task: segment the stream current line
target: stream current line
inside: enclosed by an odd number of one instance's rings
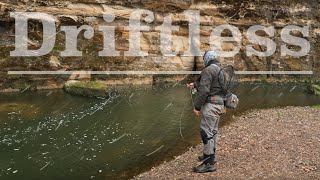
[[[163,145],[154,151],[146,155],[147,156],[149,156],[155,153],[160,150],[165,146]]]

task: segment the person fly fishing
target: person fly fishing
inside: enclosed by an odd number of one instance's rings
[[[203,155],[198,157],[199,161],[203,161],[203,163],[198,166],[193,168],[194,172],[200,173],[211,172],[216,171],[215,163],[218,131],[218,126],[221,115],[225,113],[225,109],[224,102],[225,92],[221,85],[224,80],[223,73],[220,73],[221,69],[221,65],[218,59],[216,51],[207,51],[203,57],[205,68],[201,73],[196,82],[190,83],[186,86],[191,89],[196,89],[198,93],[194,103],[194,109],[193,111],[196,116],[200,117],[200,134],[204,145],[203,150]]]

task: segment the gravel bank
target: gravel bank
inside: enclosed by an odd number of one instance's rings
[[[174,160],[163,164],[135,177],[135,179],[259,179],[263,178],[270,179],[320,179],[320,109],[308,107],[288,107],[280,109],[255,110],[236,118],[235,122],[220,129],[220,139],[218,149],[218,157],[217,172],[202,174],[197,174],[192,172],[192,167],[199,164],[196,160],[197,155],[201,154],[201,146],[192,148],[187,152]]]

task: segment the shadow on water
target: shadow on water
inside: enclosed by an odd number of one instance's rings
[[[171,88],[158,88],[154,90],[133,90],[129,92],[120,92],[112,94],[108,99],[91,99],[73,96],[66,94],[61,91],[47,91],[0,95],[1,102],[0,107],[0,179],[40,179],[44,178],[49,179],[127,179],[179,154],[187,151],[189,147],[196,145],[200,143],[198,121],[192,114],[192,104],[189,91],[183,86]],[[232,122],[232,116],[237,115],[251,109],[287,106],[306,106],[320,104],[320,98],[305,94],[303,86],[293,84],[277,85],[255,84],[241,84],[237,93],[241,99],[238,111],[229,111],[222,121],[222,126]]]

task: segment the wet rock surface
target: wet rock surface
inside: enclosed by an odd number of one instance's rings
[[[177,157],[173,161],[165,163],[146,172],[133,179],[264,179],[320,179],[320,131],[319,133],[320,125],[319,108],[303,107],[287,107],[285,108],[276,108],[265,110],[254,110],[235,119],[235,121],[224,127],[220,130],[220,137],[218,151],[218,157],[217,172],[202,174],[197,174],[192,172],[192,167],[198,165],[196,157],[201,154],[201,145],[191,149],[183,155]]]
[[[107,86],[105,83],[97,81],[81,81],[71,80],[67,82],[66,82],[64,86],[64,90],[69,93],[72,94],[85,96],[90,97],[106,97],[108,93],[107,90]]]

